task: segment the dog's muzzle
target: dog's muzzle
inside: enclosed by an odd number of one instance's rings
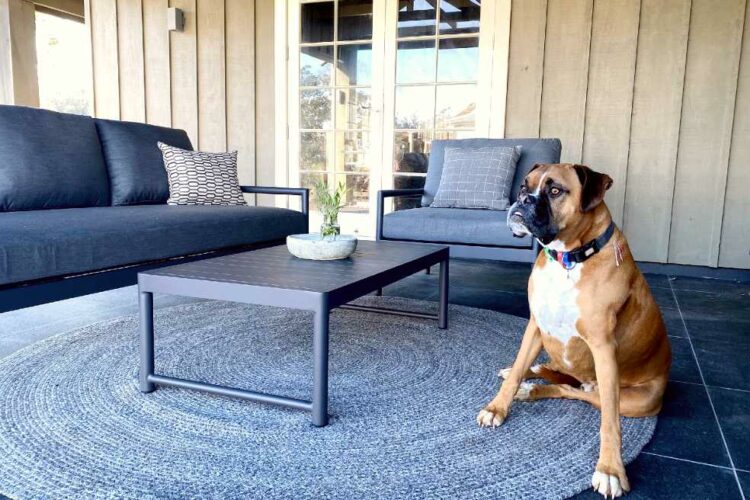
[[[512,205],[508,211],[507,220],[507,225],[511,230],[514,237],[520,238],[532,234],[525,222],[526,218],[526,212],[518,201]]]

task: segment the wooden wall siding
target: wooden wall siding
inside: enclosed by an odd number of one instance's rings
[[[35,11],[33,3],[23,0],[0,0],[0,104],[12,104],[30,106],[39,106],[39,95],[35,38],[35,26],[34,21]]]
[[[548,0],[540,131],[542,137],[559,137],[563,144],[561,161],[577,163],[581,161],[583,140],[588,74],[593,4],[593,0]]]
[[[690,0],[643,0],[641,8],[641,20],[639,32],[625,204],[624,228],[632,251],[639,259],[657,262],[667,262],[674,181],[682,106],[682,95],[690,18]]]
[[[611,176],[614,182],[607,195],[607,204],[616,223],[621,225],[623,217],[627,170],[633,91],[640,6],[640,0],[610,0],[594,3],[591,45],[589,61],[588,84],[582,161]]]
[[[95,116],[143,122],[186,129],[194,148],[209,151],[238,150],[239,174],[243,182],[255,182],[255,2],[251,0],[86,0],[93,49]],[[167,30],[167,7],[181,8],[185,15],[185,29],[180,32]]]
[[[623,227],[637,260],[724,267],[750,268],[750,202],[744,188],[750,180],[750,57],[746,0],[514,0],[512,11],[506,131],[508,137],[534,136],[559,137],[563,143],[562,161],[583,162],[612,176],[615,182],[606,199],[615,220]]]
[[[90,22],[92,42],[92,60],[94,80],[94,111],[97,116],[103,118],[120,119],[120,91],[117,16],[117,5],[116,0],[87,0],[90,17]]]
[[[143,21],[144,45],[144,69],[145,91],[146,121],[151,124],[163,126],[171,126],[171,101],[170,46],[169,33],[165,28],[167,21],[168,0],[146,0],[143,6]]]
[[[750,5],[746,5],[743,42],[734,118],[724,210],[719,259],[719,267],[750,267],[750,230],[747,225],[750,214],[750,196],[747,191],[750,184]]]
[[[142,15],[142,0],[117,0],[117,23],[120,82],[120,116],[121,120],[144,122],[146,118],[145,105],[144,66],[144,45]]]
[[[739,62],[744,20],[745,0],[693,0],[692,8],[681,125],[670,235],[669,262],[715,266],[718,262],[721,227],[734,113]]]
[[[540,118],[544,64],[547,0],[514,0],[512,4],[511,17],[511,38],[509,52],[505,136],[515,138],[538,137],[540,130]]]

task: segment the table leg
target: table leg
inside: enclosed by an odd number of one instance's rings
[[[329,312],[327,300],[323,300],[319,308],[315,313],[314,340],[314,379],[312,409],[312,421],[313,425],[320,427],[327,425],[328,421],[328,358],[329,342],[328,338],[329,330]]]
[[[440,291],[439,304],[439,328],[444,329],[448,329],[448,307],[449,285],[449,261],[447,260],[440,262],[439,275],[439,287]]]
[[[147,393],[155,391],[155,384],[149,381],[148,377],[154,374],[154,335],[153,312],[153,294],[149,292],[139,292],[139,299],[140,325],[140,354],[139,387],[141,392]]]

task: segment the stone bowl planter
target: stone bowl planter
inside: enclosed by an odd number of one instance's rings
[[[320,234],[316,233],[309,234],[289,235],[286,240],[287,247],[290,253],[298,258],[312,260],[335,260],[347,258],[356,250],[357,244],[357,240],[356,236],[346,235],[331,236],[322,238]]]

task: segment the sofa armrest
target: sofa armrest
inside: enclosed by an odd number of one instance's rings
[[[384,202],[385,198],[393,197],[412,196],[423,195],[425,189],[421,188],[412,188],[408,189],[400,189],[382,190],[378,191],[376,219],[376,239],[381,240],[382,238],[384,209]]]
[[[306,188],[276,187],[268,186],[240,186],[243,193],[280,195],[284,195],[301,196],[301,211],[305,216],[307,223],[307,229],[309,232],[309,194],[310,190]]]

